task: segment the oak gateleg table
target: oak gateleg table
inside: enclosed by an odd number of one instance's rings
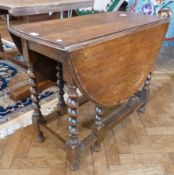
[[[22,17],[26,19],[23,21],[29,22],[35,20],[35,21],[39,21],[40,19],[40,15],[43,14],[47,14],[55,12],[60,12],[60,18],[63,18],[63,13],[64,11],[68,11],[68,17],[72,17],[72,10],[76,10],[76,9],[88,7],[92,7],[94,2],[93,0],[42,0],[1,0],[0,3],[0,15],[7,15],[7,23],[9,26],[11,16],[16,17]],[[11,91],[10,93],[10,97],[14,100],[20,100],[24,98],[28,97],[29,93],[28,85],[27,85],[20,87]],[[27,67],[25,62],[18,60],[12,56],[11,56],[3,50],[3,44],[0,36],[0,55],[4,58],[9,59],[16,64],[17,64],[25,68]],[[48,81],[42,76],[40,76],[39,79],[40,82],[39,89],[42,90],[50,85],[52,85],[52,81]],[[45,61],[44,64],[46,64]]]
[[[77,169],[79,164],[80,157],[80,153],[89,146],[93,146],[95,151],[99,151],[100,145],[104,138],[105,131],[112,127],[122,119],[131,113],[135,110],[139,110],[141,112],[145,112],[145,104],[147,103],[149,94],[149,88],[153,66],[160,49],[162,41],[168,26],[168,20],[164,18],[140,15],[132,13],[114,12],[110,13],[103,13],[71,18],[72,19],[55,20],[33,23],[32,25],[28,24],[9,26],[9,31],[16,45],[23,55],[27,64],[30,84],[30,88],[34,111],[33,116],[33,125],[39,141],[43,141],[43,133],[47,134],[55,141],[61,144],[67,153],[72,169]],[[42,115],[40,108],[37,90],[36,72],[44,73],[47,69],[52,73],[52,68],[45,64],[41,67],[37,67],[38,63],[44,58],[39,55],[44,55],[45,59],[48,59],[53,62],[58,64],[57,71],[57,84],[59,91],[59,102],[58,107],[60,111],[59,115],[63,115],[67,109],[69,125],[68,129],[69,133],[69,137],[66,141],[62,136],[57,134],[48,127],[49,120]],[[87,99],[96,105],[96,113],[93,132],[81,141],[78,139],[78,117],[83,117],[78,115],[78,100],[77,87]],[[68,98],[66,103],[63,96],[64,94],[63,88],[65,83],[68,88]],[[125,105],[116,110],[115,109],[123,100],[127,101]],[[111,110],[112,113],[102,120],[107,110]]]

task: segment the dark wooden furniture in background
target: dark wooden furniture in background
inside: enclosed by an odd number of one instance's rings
[[[144,113],[144,107],[148,99],[151,74],[152,69],[161,46],[162,40],[167,29],[168,23],[167,19],[155,17],[139,15],[130,13],[114,12],[112,13],[105,13],[61,20],[55,20],[35,23],[31,25],[27,24],[16,26],[10,26],[9,30],[18,48],[24,56],[28,67],[28,74],[30,78],[30,84],[34,110],[33,117],[33,125],[37,134],[37,140],[43,141],[43,132],[49,135],[55,141],[62,143],[62,147],[67,151],[69,160],[70,160],[72,169],[77,169],[78,167],[80,153],[86,148],[95,144],[95,150],[99,150],[100,144],[104,137],[105,130],[113,126],[123,118],[137,109]],[[45,60],[49,60],[55,64],[57,63],[57,83],[59,91],[59,102],[58,106],[63,115],[67,105],[67,112],[69,116],[69,139],[67,140],[54,132],[47,126],[48,120],[41,114],[37,90],[36,72],[43,74],[44,72],[55,72],[51,70],[49,65],[44,65],[40,66],[43,60],[43,54]],[[77,88],[79,88],[83,95],[92,102],[96,104],[96,115],[93,132],[81,141],[78,138],[77,130],[78,110],[78,99]],[[69,97],[65,105],[63,94],[64,81],[67,84]],[[114,107],[121,103],[121,101],[129,98],[128,102],[116,111]],[[112,108],[112,112],[103,121],[104,111]],[[143,89],[139,91],[141,86],[145,81]],[[49,79],[49,73],[43,75]]]
[[[8,0],[1,0],[0,5],[0,15],[7,15],[7,14],[14,17],[23,17],[23,21],[28,22],[39,21],[43,19],[49,19],[49,17],[48,13],[58,12],[62,12],[66,10],[72,10],[86,7],[90,7],[93,6],[93,0],[43,0],[45,1],[39,0],[27,0],[23,1],[19,0],[12,0],[14,1]],[[29,92],[29,85],[27,89],[26,85],[25,87],[21,87],[16,89],[11,92],[10,93],[10,97],[14,100],[19,100],[28,96]],[[18,60],[14,57],[7,53],[3,51],[2,41],[0,37],[0,55],[4,58],[9,59],[15,63],[25,68],[26,68],[26,63],[19,60]],[[46,82],[45,86],[43,83],[45,80],[44,76],[39,75],[41,76],[38,76],[38,81],[42,83],[41,84],[40,86],[45,87],[49,87],[46,85],[50,85]],[[7,23],[11,23],[9,22],[10,16],[7,20]],[[52,65],[54,70],[56,65]],[[52,66],[49,63],[48,64],[48,65]],[[47,64],[46,62],[44,63]],[[25,93],[24,91],[25,88]]]
[[[1,38],[1,34],[0,36],[0,51],[3,52],[4,51],[3,46],[2,39]]]

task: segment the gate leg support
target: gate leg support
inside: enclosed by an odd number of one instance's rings
[[[60,110],[59,112],[59,116],[60,114],[61,116],[65,114],[66,112],[66,105],[64,99],[64,87],[63,72],[63,67],[62,63],[58,62],[57,65],[56,70],[57,68],[57,82],[56,82],[58,90],[58,101],[59,99],[58,105],[57,105]]]
[[[33,125],[36,135],[36,140],[40,142],[44,140],[43,134],[40,129],[40,124],[44,124],[45,122],[45,120],[41,112],[41,108],[39,102],[37,87],[36,75],[35,70],[35,64],[33,64],[32,57],[33,56],[29,54],[29,49],[28,42],[27,42],[24,40],[22,40],[22,44],[23,54],[26,60],[28,69],[28,74],[29,78],[30,88],[32,103],[34,111],[32,117],[32,121]]]
[[[44,140],[43,133],[41,132],[39,127],[40,123],[45,122],[45,120],[41,113],[41,111],[39,101],[37,89],[36,78],[33,66],[32,65],[28,65],[28,71],[30,87],[31,97],[33,103],[32,103],[34,111],[32,116],[32,120],[33,126],[35,130],[36,134],[36,140],[40,142],[42,142]]]
[[[73,170],[77,170],[79,168],[80,150],[80,142],[77,135],[78,131],[77,125],[78,121],[77,122],[78,113],[77,111],[78,107],[78,103],[77,98],[78,100],[77,88],[74,86],[69,86],[68,89],[68,97],[69,95],[67,102],[67,111],[69,118],[69,128],[68,126],[69,134],[69,139],[67,145],[68,143],[68,158],[71,164],[71,169]]]

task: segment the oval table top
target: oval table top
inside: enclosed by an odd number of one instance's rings
[[[53,20],[47,21],[37,22],[30,24],[24,24],[20,25],[10,26],[9,30],[15,32],[16,35],[26,38],[35,42],[41,43],[42,42],[48,45],[53,45],[58,48],[68,50],[75,50],[86,45],[89,45],[95,42],[104,40],[110,36],[111,38],[116,37],[124,33],[128,33],[142,29],[148,27],[148,26],[167,22],[167,19],[163,17],[150,16],[143,15],[127,12],[111,12],[107,13],[103,13],[83,16],[74,17],[61,20]]]
[[[63,64],[69,71],[74,83],[88,99],[102,107],[108,107],[108,108],[116,106],[117,104],[131,96],[139,90],[146,78],[149,72],[151,72],[160,48],[168,26],[168,20],[165,18],[161,18],[152,16],[148,16],[131,13],[119,12],[112,12],[76,17],[69,19],[57,20],[18,25],[8,27],[11,34],[28,42],[28,48],[38,53],[45,55],[51,59],[58,61],[62,61]],[[38,61],[42,58],[37,57]]]

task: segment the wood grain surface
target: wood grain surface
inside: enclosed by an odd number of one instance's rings
[[[13,36],[17,37],[15,40],[18,47],[21,37],[29,42],[29,49],[33,50],[50,58],[65,63],[68,59],[68,66],[76,85],[91,101],[104,107],[113,107],[126,98],[133,95],[140,87],[150,71],[151,71],[156,58],[161,46],[162,40],[167,30],[168,22],[165,18],[161,18],[135,14],[131,13],[113,12],[70,18],[72,19],[57,20],[42,22],[36,22],[31,25],[27,24],[19,25],[10,27],[9,30]]]
[[[83,93],[88,95],[92,101],[105,107],[113,107],[119,103],[123,100],[133,95],[141,86],[145,80],[148,74],[152,69],[161,46],[162,39],[164,36],[167,29],[167,25],[163,24],[146,29],[121,37],[112,40],[104,43],[93,46],[87,47],[71,53],[71,60],[72,66],[76,75],[76,81],[80,86]]]
[[[97,42],[100,42],[118,37],[121,35],[125,35],[144,28],[148,26],[153,26],[153,25],[166,22],[166,18],[162,18],[142,15],[126,12],[128,13],[118,12],[112,12],[106,13],[97,14],[82,16],[60,20],[55,20],[40,22],[32,23],[32,25],[28,24],[10,26],[10,30],[17,35],[30,41],[33,41],[39,44],[48,45],[48,46],[60,49],[61,48],[70,51],[78,49],[87,45],[91,45]]]

